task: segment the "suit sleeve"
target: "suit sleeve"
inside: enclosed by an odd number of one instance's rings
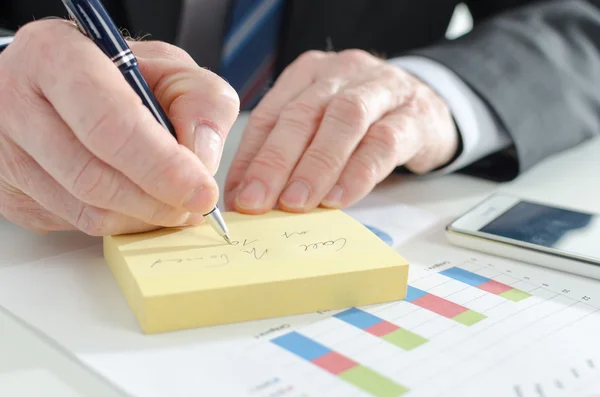
[[[13,34],[13,32],[0,28],[0,37],[5,37],[14,35]]]
[[[495,15],[477,23],[471,32],[459,38],[413,52],[413,54],[428,57],[448,67],[476,92],[489,107],[499,124],[509,135],[514,145],[500,156],[487,158],[475,167],[492,170],[500,168],[514,169],[514,175],[504,179],[509,179],[526,170],[553,154],[580,144],[600,133],[600,0],[570,1],[559,0],[540,2]]]

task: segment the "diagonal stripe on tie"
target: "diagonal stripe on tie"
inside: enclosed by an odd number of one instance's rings
[[[279,32],[279,28],[283,0],[233,0],[230,12],[230,26],[225,36],[221,62],[221,74],[236,90],[240,97],[242,109],[249,109],[260,98],[269,84],[273,73]]]
[[[245,105],[245,107],[250,108],[254,106],[257,99],[259,99],[263,95],[274,69],[275,59],[275,55],[271,55],[263,61],[263,62],[241,89],[239,94],[240,98],[240,103]]]
[[[264,0],[264,1],[254,2],[258,4],[250,14],[245,19],[241,24],[234,27],[226,36],[223,57],[223,63],[228,64],[243,45],[252,38],[253,32],[254,34],[261,24],[267,22],[269,18],[273,16],[282,2],[281,0]]]

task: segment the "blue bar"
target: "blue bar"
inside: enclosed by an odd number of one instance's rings
[[[292,332],[272,340],[272,342],[289,351],[309,361],[311,361],[332,351],[324,346],[296,332]]]
[[[356,308],[352,308],[340,313],[335,315],[337,318],[363,330],[381,322],[382,320],[375,316],[363,311]]]
[[[477,287],[481,285],[490,281],[490,279],[465,270],[457,267],[452,268],[448,269],[439,273],[456,280],[472,286]]]
[[[407,294],[405,300],[408,302],[412,302],[428,294],[428,293],[419,289],[409,286],[408,286],[407,290]]]

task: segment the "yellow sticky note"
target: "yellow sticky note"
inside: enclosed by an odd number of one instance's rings
[[[306,214],[294,214],[276,211],[257,216],[228,212],[223,214],[233,240],[230,246],[206,224],[195,227],[163,229],[146,233],[104,237],[104,256],[138,321],[143,332],[152,333],[253,320],[400,300],[405,298],[408,274],[408,264],[400,255],[365,227],[340,210],[318,209]]]

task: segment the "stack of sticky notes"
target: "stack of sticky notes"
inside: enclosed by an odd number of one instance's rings
[[[364,226],[340,210],[318,209],[304,214],[293,214],[275,210],[263,215],[245,215],[233,212],[223,214],[233,241],[230,246],[207,224],[185,228],[170,228],[139,234],[104,237],[104,256],[143,332],[154,333],[351,307],[404,299],[407,287],[408,264],[400,255]]]

